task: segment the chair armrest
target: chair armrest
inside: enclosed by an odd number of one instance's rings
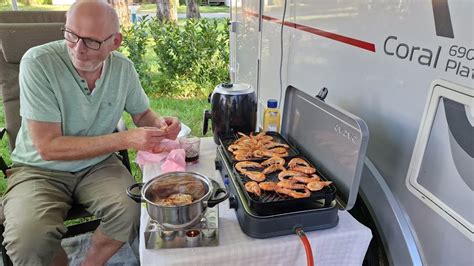
[[[128,170],[131,174],[133,174],[132,173],[129,156],[127,150],[121,150],[117,152],[120,156],[124,165]],[[126,131],[127,129],[126,125],[123,120],[124,119],[120,119],[115,130],[115,132],[119,132]]]
[[[5,178],[7,178],[10,174],[9,170],[10,168],[6,163],[3,158],[4,157],[0,156],[0,169],[2,173],[3,173]]]
[[[6,163],[2,156],[0,156],[0,169],[2,173],[3,173],[5,178],[9,176],[9,171],[8,171],[10,168]],[[6,128],[2,128],[4,127],[0,128],[0,140],[2,139],[6,132]]]
[[[3,139],[3,137],[6,132],[6,128],[1,127],[0,130],[0,139]]]
[[[120,132],[128,130],[127,129],[125,122],[124,123],[123,119],[120,119],[118,123],[116,128],[116,132]]]

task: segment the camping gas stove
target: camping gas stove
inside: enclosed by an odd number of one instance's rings
[[[316,97],[307,94],[293,87],[289,86],[286,91],[282,121],[281,134],[268,132],[274,141],[286,144],[290,147],[285,160],[285,166],[293,157],[301,157],[317,170],[316,174],[325,181],[332,181],[331,185],[325,187],[306,196],[294,198],[283,196],[276,192],[262,192],[260,196],[247,192],[244,183],[251,181],[235,169],[235,165],[238,161],[228,149],[229,145],[234,144],[236,139],[221,137],[216,154],[216,169],[220,171],[225,184],[230,194],[229,201],[230,207],[235,209],[241,228],[247,235],[258,238],[265,238],[295,233],[295,228],[300,227],[306,231],[330,228],[336,226],[338,222],[338,209],[351,209],[356,200],[363,166],[368,139],[368,128],[363,120],[336,106],[330,105],[324,102],[324,91]],[[272,174],[266,176],[266,181],[278,182],[279,178]],[[251,158],[247,160],[259,161],[259,158]],[[255,169],[251,171],[262,171]]]
[[[160,224],[150,218],[148,218],[147,226],[144,233],[145,247],[148,249],[158,249],[181,248],[196,247],[213,246],[217,246],[219,242],[218,206],[207,208],[200,222],[192,227],[179,230],[171,230],[164,227]]]
[[[288,209],[283,209],[278,213],[274,213],[267,215],[262,215],[258,214],[250,207],[242,189],[237,180],[241,176],[237,176],[233,170],[233,166],[226,156],[224,149],[222,145],[218,145],[216,155],[216,169],[219,170],[230,195],[229,198],[229,206],[235,210],[240,226],[243,232],[252,237],[259,238],[266,238],[284,235],[293,234],[296,228],[300,227],[307,231],[330,228],[336,226],[338,222],[337,210],[335,201],[333,201],[327,206],[317,201],[303,209],[292,211],[288,211]]]

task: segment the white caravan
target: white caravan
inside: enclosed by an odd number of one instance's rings
[[[311,95],[316,95],[323,87],[330,91],[325,101],[340,107],[360,117],[367,123],[370,133],[366,159],[360,183],[359,198],[353,215],[372,229],[374,238],[366,257],[367,264],[421,265],[474,265],[473,231],[474,215],[474,99],[474,1],[469,0],[231,0],[231,77],[233,81],[251,84],[256,89],[259,101],[259,126],[261,126],[263,110],[268,99],[276,99],[283,103],[287,86],[293,86]]]

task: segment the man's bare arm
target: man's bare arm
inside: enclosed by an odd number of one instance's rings
[[[32,138],[33,144],[38,151],[41,157],[45,160],[75,160],[89,158],[114,152],[119,150],[132,148],[134,149],[151,151],[157,148],[166,133],[162,130],[154,128],[146,128],[142,127],[121,132],[100,136],[89,137],[71,136],[62,136],[61,127],[60,123],[43,122],[32,120],[27,120],[28,129]]]
[[[140,114],[134,115],[133,114],[132,119],[134,123],[137,127],[153,127],[162,128],[167,126],[163,118],[148,108],[147,110]]]

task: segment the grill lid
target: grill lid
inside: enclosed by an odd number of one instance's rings
[[[366,123],[360,118],[338,107],[330,105],[289,85],[286,91],[285,103],[283,113],[281,134],[305,156],[313,162],[320,171],[336,184],[338,191],[338,204],[344,209],[350,210],[356,201],[369,135]]]

